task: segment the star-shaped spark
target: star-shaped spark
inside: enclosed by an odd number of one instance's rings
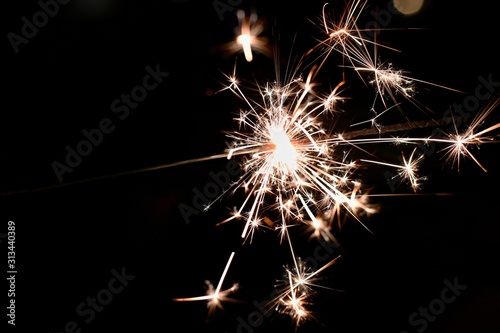
[[[236,252],[232,252],[228,260],[224,270],[218,284],[215,290],[213,286],[209,281],[206,281],[207,285],[207,291],[206,295],[187,298],[175,298],[174,301],[184,302],[185,301],[207,301],[207,306],[209,309],[209,314],[213,314],[217,308],[222,309],[222,303],[226,301],[232,301],[234,299],[227,297],[237,291],[239,285],[235,284],[228,289],[222,290],[223,282],[228,271],[234,256]]]

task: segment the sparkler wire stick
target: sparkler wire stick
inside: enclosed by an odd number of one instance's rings
[[[173,162],[159,165],[99,176],[72,181],[35,188],[30,188],[15,190],[0,192],[0,196],[6,196],[46,191],[92,182],[96,182],[107,179],[126,176],[150,171],[154,171],[184,165],[225,158],[230,159],[234,156],[239,155],[243,155],[255,152],[262,151],[256,144],[255,148],[242,150],[246,147],[231,150],[227,153],[224,153]],[[391,125],[386,125],[379,128],[369,128],[349,131],[342,133],[342,138],[347,139],[366,136],[389,133],[405,131],[413,129],[431,127],[438,125],[448,124],[449,120],[445,119],[438,120],[432,119],[430,120],[416,121],[409,123],[403,123]],[[499,126],[485,130],[475,135],[477,136],[484,132],[494,130]],[[433,140],[449,143],[451,140]]]
[[[90,182],[94,182],[111,178],[120,177],[134,174],[141,173],[174,167],[189,164],[212,160],[223,158],[227,158],[228,154],[224,153],[225,154],[218,154],[209,156],[190,159],[149,167],[115,173],[113,174],[99,176],[68,182],[62,182],[58,184],[42,187],[9,191],[0,193],[0,196],[4,196],[51,190],[66,187]],[[234,153],[235,155],[240,154],[249,153],[247,152],[237,152],[239,153]]]

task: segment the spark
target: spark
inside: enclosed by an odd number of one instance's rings
[[[227,43],[220,47],[227,56],[239,52],[243,52],[246,62],[252,62],[254,58],[254,53],[259,53],[269,57],[270,53],[268,38],[261,36],[265,29],[265,21],[259,18],[255,12],[248,15],[242,10],[238,10],[236,13],[238,20],[238,26],[235,40]]]
[[[331,17],[326,13],[327,3],[323,4],[322,16],[320,20],[323,28],[326,35],[326,39],[320,42],[319,47],[327,48],[325,52],[322,57],[326,57],[333,51],[337,51],[346,54],[350,53],[349,50],[356,49],[367,40],[361,36],[360,32],[357,26],[357,21],[362,13],[364,12],[364,9],[367,4],[367,0],[359,0],[357,1],[353,1],[347,9],[346,8],[340,17],[341,18]]]
[[[316,293],[315,289],[328,289],[332,291],[342,292],[342,290],[326,287],[318,283],[320,280],[319,274],[334,264],[341,256],[341,254],[316,270],[312,270],[308,264],[300,258],[294,258],[293,268],[285,267],[285,273],[282,280],[278,280],[278,289],[281,285],[281,289],[274,298],[267,304],[268,308],[275,308],[281,313],[290,316],[296,328],[308,321],[314,318],[313,312],[310,308],[313,303],[313,297]]]
[[[311,315],[306,306],[309,304],[307,300],[308,296],[307,293],[298,292],[294,286],[293,282],[292,273],[288,270],[289,286],[289,292],[287,296],[280,298],[280,303],[285,309],[281,311],[286,311],[292,318],[297,327]]]
[[[462,157],[472,159],[485,173],[488,170],[474,157],[469,148],[471,146],[478,146],[485,143],[499,142],[495,139],[499,135],[493,136],[488,133],[500,128],[500,124],[496,124],[479,131],[479,127],[484,124],[486,119],[500,104],[500,97],[496,97],[479,112],[477,114],[465,131],[461,132],[458,129],[454,119],[455,132],[448,135],[448,141],[450,144],[441,151],[445,152],[444,156],[447,161],[450,161],[457,166],[458,170],[460,170],[460,161]]]
[[[404,117],[409,121],[400,106],[399,95],[424,112],[427,108],[414,99],[417,83],[428,85],[456,92],[460,92],[459,90],[409,76],[406,71],[397,68],[393,63],[380,60],[378,52],[379,48],[399,53],[399,50],[379,42],[375,38],[371,39],[366,37],[366,32],[370,32],[376,37],[377,29],[369,30],[359,29],[357,23],[368,4],[368,0],[356,0],[350,2],[339,18],[332,17],[325,12],[329,3],[324,4],[320,23],[316,23],[326,36],[318,45],[310,50],[307,54],[313,54],[317,50],[321,51],[319,68],[323,66],[327,59],[334,53],[342,55],[343,62],[347,60],[350,65],[342,63],[341,67],[354,70],[365,84],[374,86],[376,92],[371,110],[374,111],[376,102],[381,99],[385,112],[392,107],[386,101],[391,100],[400,110]],[[379,126],[373,118],[371,121],[374,126]],[[373,55],[369,49],[373,48]]]
[[[367,51],[367,44],[371,44],[376,47],[380,46],[390,50],[399,52],[398,50],[365,37],[366,32],[375,32],[359,29],[357,21],[363,13],[368,3],[368,0],[356,0],[349,3],[339,17],[336,15],[329,15],[326,10],[329,4],[325,3],[322,9],[322,14],[318,22],[314,23],[318,28],[318,30],[323,32],[324,38],[318,40],[318,44],[305,55],[314,54],[315,51],[320,50],[320,68],[332,53],[337,53],[342,55],[342,61],[346,60],[354,66],[353,60],[360,57],[363,58],[363,53]]]
[[[367,83],[374,86],[377,93],[373,105],[379,97],[385,108],[389,107],[386,101],[388,99],[392,100],[395,105],[399,105],[397,96],[401,96],[421,110],[426,109],[413,98],[416,92],[416,83],[421,83],[426,85],[430,85],[455,92],[461,92],[459,90],[409,76],[405,70],[395,68],[394,64],[390,62],[383,62],[378,59],[377,53],[372,57],[367,49],[362,52],[357,52],[355,56],[350,57],[354,65],[350,67],[359,73],[365,72],[371,74],[371,78]],[[365,44],[362,48],[366,48]]]
[[[209,309],[209,313],[213,313],[216,308],[222,308],[222,302],[232,300],[228,296],[233,293],[238,289],[238,284],[233,284],[233,286],[225,290],[221,290],[222,288],[223,282],[228,271],[232,260],[236,252],[232,252],[227,262],[221,277],[217,286],[215,289],[209,281],[204,281],[207,285],[207,291],[206,295],[187,298],[175,298],[174,301],[184,302],[187,301],[208,301],[207,306]]]
[[[420,187],[422,180],[425,180],[425,177],[419,177],[417,174],[418,167],[423,159],[424,155],[422,154],[415,158],[416,148],[415,148],[410,155],[408,159],[402,154],[403,163],[400,165],[382,162],[378,161],[368,160],[363,159],[363,161],[397,168],[400,169],[396,177],[408,181],[412,189],[416,192]]]

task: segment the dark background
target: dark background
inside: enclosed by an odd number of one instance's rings
[[[221,153],[227,147],[223,131],[237,129],[232,117],[244,105],[228,91],[214,95],[236,64],[238,76],[248,80],[274,81],[276,65],[283,70],[290,53],[300,55],[314,45],[320,32],[308,19],[316,20],[321,13],[323,2],[243,1],[220,19],[211,1],[182,0],[154,2],[72,0],[16,53],[4,37],[3,106],[0,116],[0,200],[1,232],[6,232],[8,220],[16,221],[16,327],[17,331],[61,332],[68,321],[76,321],[83,332],[116,332],[130,330],[141,332],[245,332],[237,318],[245,318],[256,309],[251,302],[267,300],[290,257],[273,232],[259,234],[253,244],[241,246],[239,221],[216,227],[242,199],[238,195],[215,204],[212,209],[185,222],[177,206],[192,203],[193,190],[210,182],[209,172],[223,171],[227,162],[221,159],[85,182],[81,180]],[[373,235],[351,220],[340,233],[342,259],[324,273],[323,285],[344,291],[321,290],[312,307],[317,319],[297,331],[332,332],[416,332],[407,317],[440,296],[446,279],[468,287],[428,328],[425,332],[500,332],[500,277],[497,272],[500,234],[497,196],[500,177],[497,160],[498,146],[493,143],[473,152],[488,170],[487,174],[469,159],[461,164],[460,174],[434,153],[423,163],[421,172],[429,178],[420,191],[423,195],[373,197],[373,201],[381,205],[381,212],[367,220]],[[459,4],[455,1],[427,1],[420,13],[410,18],[392,14],[389,26],[378,35],[379,41],[400,49],[401,53],[381,51],[381,55],[416,78],[464,91],[459,93],[423,84],[418,85],[416,99],[435,113],[426,116],[439,119],[447,108],[473,94],[480,75],[499,81],[497,41],[498,17],[493,2],[479,0]],[[264,34],[280,51],[280,63],[257,53],[253,62],[247,64],[241,54],[223,55],[216,47],[234,39],[236,9],[253,10],[268,23]],[[117,128],[59,184],[50,163],[64,160],[66,144],[74,147],[83,138],[81,130],[95,128],[102,118],[112,118]],[[238,282],[242,289],[234,296],[244,302],[228,305],[207,322],[206,302],[173,303],[172,298],[204,295],[204,280],[217,284],[231,251],[237,251],[224,285]],[[143,81],[146,66],[157,67],[171,74],[122,122],[110,109],[111,102]],[[114,269],[136,277],[88,324],[74,311],[78,305],[108,286]],[[373,94],[352,75],[345,110],[335,129],[362,116],[366,119]],[[4,36],[11,32],[20,33],[23,15],[30,19],[40,8],[36,1],[4,4]],[[383,175],[385,168],[374,167],[362,173],[363,180],[378,194],[393,194]],[[287,317],[272,316],[252,332],[293,332]],[[299,256],[310,256],[316,244],[296,235],[295,244]],[[387,8],[387,1],[372,1],[359,22],[371,21],[370,10]],[[377,148],[380,157],[397,160],[399,147]],[[336,85],[343,71],[331,60],[331,79]],[[394,116],[383,118],[385,123],[400,123],[401,115],[395,111]],[[424,116],[405,103],[413,120]],[[404,184],[395,193],[412,193]],[[499,122],[498,110],[487,122]],[[429,135],[433,129],[426,129],[417,135]],[[433,193],[454,193],[439,197]]]

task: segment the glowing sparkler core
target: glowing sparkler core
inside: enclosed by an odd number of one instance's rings
[[[293,173],[297,168],[297,153],[293,145],[284,130],[280,127],[272,127],[270,130],[271,141],[274,145],[274,149],[273,156],[271,164],[273,167],[277,167],[287,173]]]
[[[243,188],[247,194],[246,199],[234,215],[222,222],[227,222],[237,217],[243,217],[246,221],[241,238],[253,238],[253,232],[262,226],[262,221],[269,225],[284,229],[290,224],[303,223],[308,224],[307,220],[313,221],[321,210],[332,210],[339,214],[345,210],[364,226],[357,215],[372,212],[370,206],[362,202],[361,183],[348,177],[356,167],[355,163],[345,161],[346,153],[336,154],[337,139],[330,139],[322,127],[323,118],[334,112],[332,100],[340,100],[336,93],[339,86],[325,97],[318,97],[314,89],[315,84],[312,80],[317,69],[314,65],[304,81],[301,77],[291,79],[283,84],[278,81],[257,87],[262,99],[261,103],[246,95],[235,78],[228,75],[229,84],[226,88],[233,92],[246,102],[248,110],[241,111],[237,119],[240,129],[227,135],[232,141],[232,148],[228,149],[228,159],[237,154],[248,153],[247,158],[242,161],[242,168],[245,172],[234,186]],[[261,216],[271,210],[276,210],[277,216]],[[241,126],[252,133],[241,132]]]

